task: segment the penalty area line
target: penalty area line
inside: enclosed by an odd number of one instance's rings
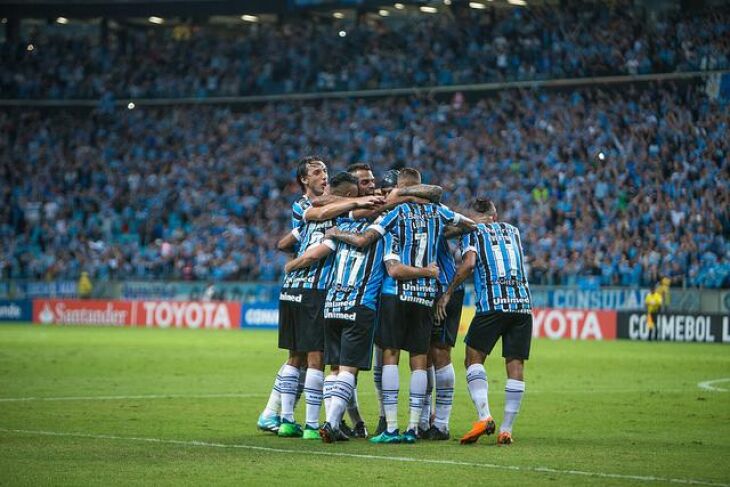
[[[701,389],[709,391],[722,392],[727,392],[728,390],[727,388],[719,387],[714,386],[713,384],[721,383],[726,382],[730,382],[730,378],[721,378],[723,379],[718,379],[700,382],[696,385]]]
[[[517,472],[541,473],[574,476],[636,481],[708,486],[713,487],[730,487],[730,484],[694,479],[659,477],[647,475],[639,475],[623,474],[542,467],[522,466],[421,458],[402,456],[392,456],[320,451],[307,451],[266,447],[242,444],[228,444],[191,440],[180,440],[156,438],[136,437],[70,432],[58,432],[38,430],[27,430],[0,428],[0,432],[40,436],[62,437],[149,443],[175,445],[179,446],[228,449],[238,449],[273,453],[352,458],[365,460],[455,466],[462,466],[493,469]]]

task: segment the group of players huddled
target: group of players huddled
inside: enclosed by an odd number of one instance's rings
[[[266,408],[259,417],[258,428],[281,436],[320,439],[327,443],[369,437],[357,401],[357,372],[370,369],[375,351],[374,379],[380,405],[380,419],[372,443],[415,443],[417,439],[442,440],[450,439],[449,424],[454,392],[455,374],[450,355],[459,327],[464,296],[463,283],[473,272],[477,310],[466,337],[466,379],[479,418],[461,439],[462,444],[476,442],[481,435],[495,433],[496,426],[489,409],[487,378],[483,363],[501,336],[507,372],[505,409],[497,444],[512,444],[512,426],[525,390],[522,367],[529,354],[532,331],[531,303],[518,228],[498,220],[495,206],[489,199],[475,199],[469,218],[441,204],[442,187],[422,184],[419,171],[411,168],[387,171],[378,190],[370,166],[358,163],[329,179],[326,165],[319,157],[306,157],[298,163],[297,180],[304,194],[292,207],[292,232],[280,240],[277,248],[297,255],[287,263],[279,303],[279,347],[289,351],[288,361],[279,368]],[[399,363],[401,350],[410,353],[409,423],[401,435],[398,428]],[[306,402],[306,422],[303,429],[294,419],[295,404],[303,391]],[[460,240],[461,262],[457,268],[449,240]],[[342,420],[346,409],[353,423],[352,429]],[[319,424],[322,401],[325,406],[326,422]],[[331,369],[325,378],[325,365]],[[432,409],[432,391],[436,402]]]

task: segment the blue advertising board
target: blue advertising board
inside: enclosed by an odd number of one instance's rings
[[[252,304],[243,304],[241,315],[241,327],[249,329],[274,329],[278,328],[278,302],[263,302]]]
[[[21,321],[30,322],[32,319],[32,300],[0,300],[0,322],[14,322]]]

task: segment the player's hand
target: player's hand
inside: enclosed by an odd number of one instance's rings
[[[294,260],[289,260],[285,265],[284,269],[287,274],[293,270],[293,264]]]
[[[385,199],[381,196],[367,196],[365,197],[361,197],[357,199],[357,208],[364,209],[372,209],[385,203]]]
[[[434,278],[438,278],[440,273],[440,269],[439,268],[435,262],[432,262],[425,268],[428,273],[425,277]]]
[[[388,195],[386,199],[386,204],[391,204],[395,203],[401,199],[400,194],[400,192],[398,188],[393,188]]]
[[[447,292],[442,295],[438,301],[436,307],[436,320],[440,322],[445,320],[447,315],[446,308],[451,298],[451,294]]]

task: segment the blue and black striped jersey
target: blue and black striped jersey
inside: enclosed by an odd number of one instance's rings
[[[327,284],[334,259],[334,255],[330,254],[329,256],[316,262],[309,267],[295,270],[286,274],[284,279],[283,288],[294,289],[326,289]],[[301,256],[306,250],[321,243],[324,239],[325,232],[330,228],[336,225],[336,218],[331,220],[307,222],[299,227],[298,240],[297,257]]]
[[[340,242],[336,244],[331,239],[325,239],[324,243],[337,252],[335,258],[329,282],[327,298],[325,304],[325,317],[330,313],[342,313],[356,306],[365,306],[376,311],[384,273],[383,266],[384,243],[382,239],[367,247],[362,249]],[[365,230],[371,222],[367,220],[352,220],[348,218],[343,218],[338,221],[338,226],[342,231],[359,233]]]
[[[476,314],[495,311],[530,313],[531,309],[531,298],[524,266],[524,259],[519,230],[510,224],[501,223],[479,224],[476,230],[462,237],[462,256],[471,251],[476,253],[477,260],[474,275],[474,282],[477,299],[476,306]]]
[[[306,223],[304,216],[305,211],[312,206],[311,202],[308,197],[305,195],[292,204],[292,216],[291,223],[293,231],[297,231],[299,227]]]
[[[439,242],[437,252],[437,262],[440,272],[438,280],[439,289],[439,293],[445,292],[449,285],[453,280],[456,273],[456,265],[454,255],[447,239],[443,238]],[[463,290],[463,284],[460,284],[455,290]]]
[[[374,223],[369,228],[378,232],[383,236],[390,232],[393,242],[397,242],[398,255],[388,251],[385,260],[396,259],[406,265],[417,267],[425,267],[436,260],[438,242],[442,239],[444,228],[448,225],[457,224],[460,220],[460,216],[443,205],[404,203],[399,205]],[[431,306],[438,293],[437,279],[431,278],[419,278],[419,279],[395,282],[393,287],[384,286],[383,294],[397,294],[402,301],[408,301]]]

